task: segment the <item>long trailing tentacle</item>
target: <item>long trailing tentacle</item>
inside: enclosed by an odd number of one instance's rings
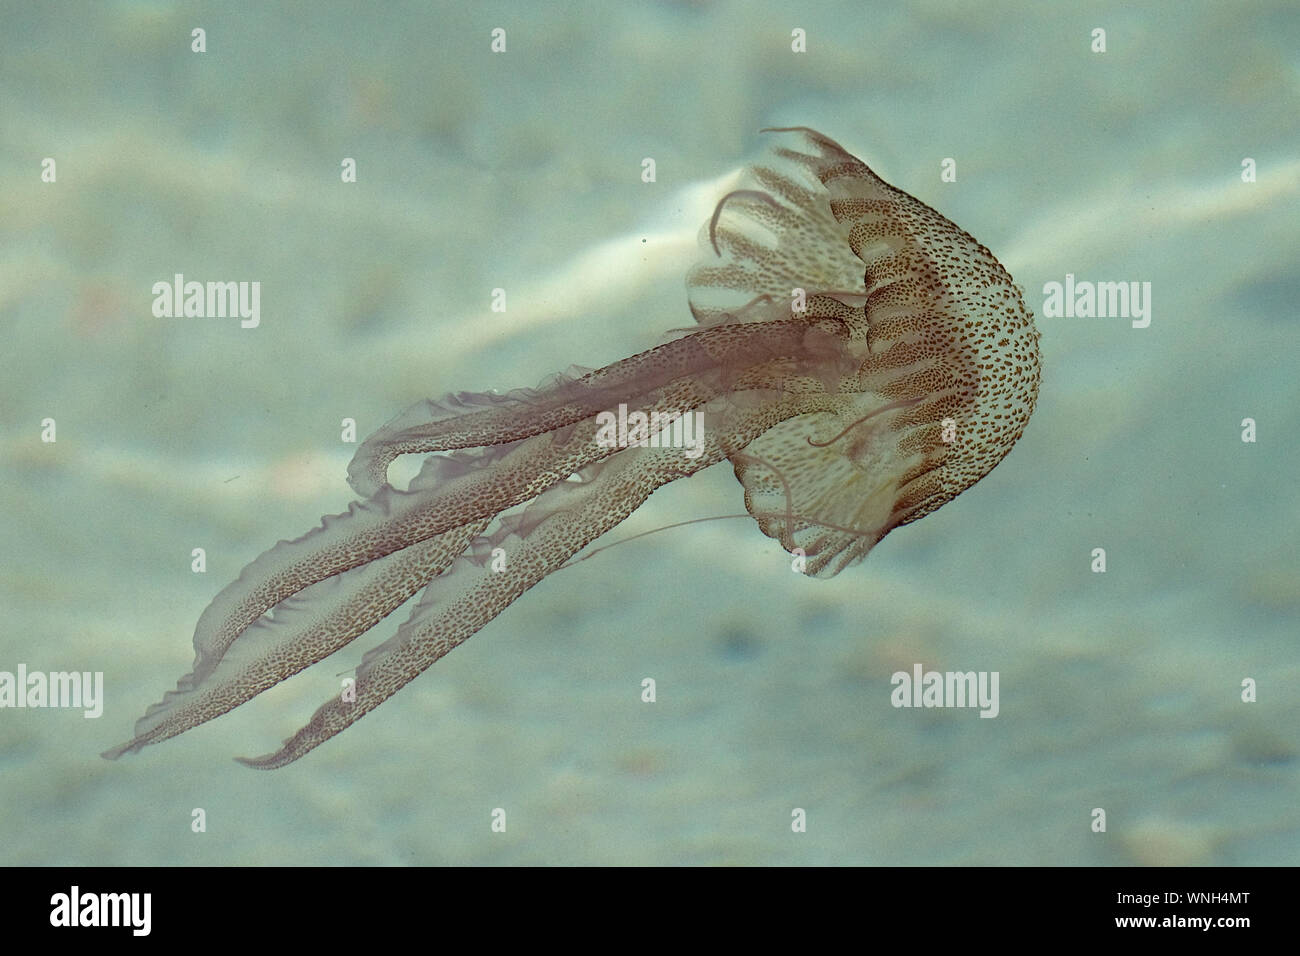
[[[617,372],[592,373],[600,388],[583,387],[584,404],[562,403],[559,398],[531,403],[507,396],[462,394],[435,404],[442,409],[463,409],[462,414],[430,423],[427,436],[416,425],[372,436],[357,453],[356,460],[384,465],[401,454],[455,450],[429,459],[429,478],[417,489],[401,491],[383,482],[369,499],[353,503],[346,514],[325,517],[320,527],[293,541],[283,541],[248,565],[236,580],[216,596],[196,625],[194,681],[202,681],[217,665],[233,641],[267,611],[294,594],[322,580],[473,521],[491,517],[537,496],[554,484],[614,452],[592,441],[591,415],[626,401],[648,412],[679,413],[692,409],[733,385],[725,360],[742,347],[752,365],[796,350],[807,328],[800,322],[766,322],[757,335],[735,327],[712,329],[702,342],[675,342],[616,364]],[[565,425],[550,429],[558,407]],[[580,427],[580,434],[562,434],[567,426]],[[490,471],[495,480],[484,483],[481,475]],[[472,418],[474,425],[461,427],[462,419]]]
[[[540,499],[532,513],[572,494],[570,474],[595,473],[616,450],[597,444],[595,416],[532,437],[514,437],[536,423],[512,419],[512,399],[492,396],[487,400],[498,420],[493,433],[505,443],[471,450],[456,449],[432,455],[406,492],[384,484],[369,500],[354,502],[346,514],[326,517],[319,528],[296,540],[282,542],[255,560],[216,598],[200,618],[195,633],[196,657],[192,672],[137,722],[133,739],[105,753],[110,759],[171,737],[223,713],[335,651],[362,634],[433,579],[432,595],[453,586],[435,582],[469,573],[451,563],[474,543],[498,514],[504,527],[517,527],[518,517],[507,513],[527,500]],[[649,413],[679,413],[718,397],[730,407],[746,404],[731,389],[756,365],[782,361],[785,353],[798,351],[806,324],[773,322],[757,336],[719,327],[709,331],[710,346],[723,351],[687,362],[684,348],[665,346],[667,358],[641,358],[642,378],[635,384],[622,380],[616,395]],[[435,442],[482,440],[482,433],[467,428],[453,439],[450,430]],[[744,369],[731,369],[721,358],[734,358],[739,350],[746,356]],[[755,392],[747,402],[761,405],[765,393]],[[388,453],[382,442],[372,439],[371,450]],[[464,395],[457,402],[464,408],[474,403]],[[614,377],[631,375],[626,367]]]

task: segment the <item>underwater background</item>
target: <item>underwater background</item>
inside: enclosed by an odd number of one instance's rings
[[[1300,523],[1297,304],[1300,300],[1300,9],[1293,4],[781,3],[0,3],[0,669],[103,671],[104,713],[0,708],[0,864],[1294,864],[1300,861]],[[255,555],[347,508],[345,417],[364,435],[422,397],[532,385],[572,364],[600,368],[691,324],[683,280],[728,173],[762,155],[765,126],[813,126],[979,239],[1021,284],[1042,333],[1043,388],[1024,438],[991,475],[935,514],[891,534],[860,564],[825,582],[791,572],[790,558],[748,518],[699,523],[643,537],[555,574],[356,726],[286,769],[261,774],[231,761],[274,750],[404,616],[219,720],[114,763],[99,758],[191,666],[193,626],[206,605]],[[152,285],[174,277],[261,282],[260,326],[245,330],[236,318],[155,318]],[[890,674],[913,668],[1000,673],[1000,711],[892,708]],[[744,508],[740,486],[726,464],[661,490],[610,538]],[[1151,322],[1043,316],[1044,284],[1078,280],[1151,282]],[[357,160],[357,183],[339,181],[344,157]],[[642,678],[655,678],[657,702],[641,703]],[[504,314],[489,308],[496,287],[509,293]],[[44,158],[57,161],[57,182],[41,182]]]

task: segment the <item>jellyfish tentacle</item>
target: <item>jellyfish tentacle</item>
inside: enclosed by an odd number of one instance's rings
[[[563,478],[598,466],[612,455],[637,451],[601,447],[595,440],[597,425],[589,418],[566,428],[499,446],[431,455],[407,492],[386,485],[367,501],[354,502],[346,514],[324,518],[321,526],[300,539],[281,543],[248,565],[237,580],[219,593],[200,618],[195,633],[196,657],[192,672],[137,722],[134,739],[105,753],[112,758],[168,738],[220,715],[347,644],[392,611],[423,585],[439,577],[493,518],[532,498],[551,503],[570,485]],[[715,395],[711,418],[767,404],[762,425],[748,429],[754,436],[770,422],[771,403],[763,394],[730,393],[721,384],[726,374],[715,357],[710,374],[674,379],[662,387],[654,379],[639,399],[648,416],[706,404]],[[801,322],[766,337],[735,338],[745,348],[746,361],[761,364],[798,346]],[[727,423],[720,430],[736,435],[736,427]]]

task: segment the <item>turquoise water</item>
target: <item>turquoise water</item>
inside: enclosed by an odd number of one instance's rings
[[[133,3],[0,5],[0,317],[5,342],[0,387],[1,669],[103,671],[105,713],[0,709],[0,864],[504,863],[1293,864],[1300,860],[1300,687],[1296,339],[1300,75],[1293,4],[1255,4],[1250,17],[1212,4],[1104,5],[1063,14],[1050,5],[844,4],[382,4],[383,16],[343,6]],[[690,525],[623,545],[549,579],[365,720],[286,770],[257,774],[229,758],[268,752],[309,717],[375,636],[212,723],[116,763],[98,758],[191,665],[193,625],[205,606],[258,553],[347,507],[345,417],[364,434],[423,396],[533,384],[572,363],[596,367],[657,344],[665,330],[691,324],[682,279],[723,177],[762,149],[762,126],[813,125],[980,239],[1022,284],[1042,332],[1044,384],[1027,434],[992,476],[828,583],[791,574],[788,557],[747,519]],[[891,708],[889,675],[919,662],[929,669],[1000,672],[1001,713]],[[152,285],[175,276],[261,282],[261,320],[155,318]],[[1151,320],[1044,317],[1043,286],[1076,279],[1151,282]],[[743,507],[739,485],[724,466],[662,490],[615,537]],[[357,160],[357,183],[339,182],[343,157]],[[640,703],[645,676],[657,680],[658,703]],[[488,308],[496,287],[509,290],[505,314]],[[807,810],[807,833],[791,833],[792,809]],[[790,52],[793,29],[807,31],[807,54]],[[1107,53],[1089,51],[1096,26],[1106,28]],[[1240,702],[1245,678],[1258,682],[1258,703]],[[207,53],[190,52],[193,28],[206,30]],[[506,53],[488,50],[495,27],[506,29]],[[1106,574],[1089,571],[1096,547],[1107,550]],[[56,160],[57,183],[40,181],[43,158]],[[1107,833],[1089,830],[1096,807],[1107,810]],[[206,573],[191,571],[192,548],[206,549]],[[56,420],[57,442],[39,441],[44,418]],[[1244,418],[1257,421],[1257,442],[1240,441]],[[507,811],[506,833],[489,829],[494,808]],[[657,182],[640,181],[644,158],[656,160]],[[206,811],[207,833],[191,832],[193,809]]]

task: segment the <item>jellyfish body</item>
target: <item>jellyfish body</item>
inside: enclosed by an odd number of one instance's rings
[[[104,754],[112,758],[173,736],[229,710],[351,642],[424,588],[410,617],[391,638],[366,653],[348,690],[326,703],[278,752],[243,762],[262,769],[286,765],[355,722],[632,512],[660,486],[729,459],[744,489],[746,507],[764,533],[805,557],[807,574],[830,577],[863,557],[890,530],[933,511],[987,474],[1017,441],[1032,412],[1039,380],[1037,330],[1010,277],[988,250],[930,207],[886,183],[832,140],[811,130],[793,129],[768,160],[747,170],[747,183],[723,198],[701,235],[706,258],[687,277],[691,306],[699,327],[669,342],[596,371],[571,370],[535,388],[497,394],[460,393],[416,404],[367,438],[349,466],[349,481],[361,499],[302,538],[277,543],[216,597],[196,626],[194,670],[136,723],[134,739]],[[621,406],[659,422],[694,414],[703,437],[691,456],[669,443],[603,441],[606,416]],[[388,465],[404,453],[429,456],[406,491],[387,483]]]

